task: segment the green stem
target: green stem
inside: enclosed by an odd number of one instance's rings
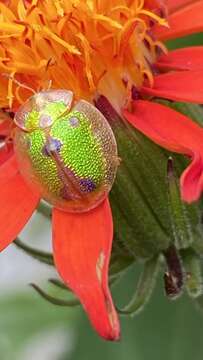
[[[142,310],[148,301],[151,295],[155,285],[157,276],[159,269],[159,257],[156,256],[151,259],[147,261],[146,262],[144,266],[143,272],[141,274],[135,293],[132,298],[128,305],[121,309],[118,309],[118,312],[123,315],[129,315],[133,316],[137,314],[138,312]]]
[[[51,219],[52,209],[46,202],[42,201],[41,201],[37,209],[38,212],[46,217],[46,218]]]
[[[51,303],[55,305],[62,306],[66,306],[70,307],[80,305],[80,303],[77,299],[71,300],[65,300],[56,298],[50,295],[43,291],[40,287],[35,284],[30,284],[38,293],[40,295],[46,300]]]
[[[52,254],[47,252],[36,249],[25,244],[19,239],[17,238],[14,242],[15,245],[22,250],[34,258],[40,261],[41,262],[45,263],[49,265],[54,266],[54,262]]]
[[[169,202],[169,206],[171,221],[175,243],[177,249],[186,248],[190,246],[193,241],[192,231],[191,230],[187,212],[185,206],[180,197],[179,187],[177,183],[176,175],[174,169],[173,159],[169,156],[167,167],[168,190]]]

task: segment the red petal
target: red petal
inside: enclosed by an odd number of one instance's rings
[[[137,129],[143,133],[156,143],[164,147],[169,150],[189,155],[193,155],[194,149],[200,149],[203,145],[202,139],[203,131],[197,124],[185,116],[174,110],[159,104],[142,100],[134,101],[133,108],[133,112],[131,113],[126,110],[123,111],[125,118]]]
[[[193,3],[194,5],[195,0],[168,0],[167,3],[167,7],[170,13],[171,13],[177,10],[178,9],[182,8],[189,4]]]
[[[39,196],[35,194],[28,188],[23,179],[19,173],[17,169],[16,162],[14,156],[13,156],[0,167],[0,235],[0,251],[2,250],[14,240],[23,228],[31,216],[37,205],[39,201]]]
[[[166,40],[184,36],[194,33],[201,32],[203,29],[203,1],[201,0],[199,1],[193,2],[187,6],[181,8],[173,13],[169,17],[169,28],[165,28],[160,26],[153,30],[155,35],[159,40]]]
[[[196,154],[194,157],[192,162],[183,173],[181,177],[181,195],[183,199],[189,203],[193,201],[194,201],[198,200],[200,196],[203,189],[203,160],[199,154]]]
[[[145,0],[144,4],[146,9],[149,9],[154,11],[155,13],[160,11],[160,10],[164,12],[165,12],[165,11],[167,7],[166,3],[165,5],[165,0]]]
[[[53,210],[53,228],[54,254],[56,266],[61,276],[65,282],[79,298],[89,316],[93,325],[99,334],[106,339],[111,340],[118,340],[119,336],[119,324],[117,316],[108,287],[108,270],[113,234],[113,230],[111,210],[107,200],[93,210],[85,213],[69,213],[63,212],[57,209]]]
[[[0,163],[1,163],[0,170],[0,182],[2,183],[6,182],[16,175],[18,172],[18,166],[17,161],[15,156],[13,155],[14,156],[10,156],[8,160],[4,162],[1,162],[1,158],[0,156]],[[1,192],[1,187],[0,190]]]
[[[1,147],[3,148],[0,148],[0,165],[1,165],[5,162],[10,159],[10,158],[13,154],[13,145],[10,143],[6,143],[8,144],[4,143],[6,144]],[[5,141],[4,137],[3,136],[1,140],[1,134],[0,136],[0,144]]]
[[[11,142],[9,142],[7,138],[10,134],[12,126],[12,122],[11,118],[0,109],[0,118],[5,119],[5,120],[0,121],[0,165],[2,164],[9,159],[12,154],[13,156],[13,146]]]
[[[156,65],[159,69],[170,70],[203,70],[203,46],[198,46],[196,47],[192,47],[184,48],[172,51],[159,57],[157,62]]]
[[[190,102],[195,103],[203,103],[203,69],[198,71],[176,71],[164,74],[159,75],[154,77],[154,83],[153,88],[148,88],[150,87],[143,86],[141,90],[143,94],[174,100]]]
[[[11,118],[7,117],[9,118],[6,118],[6,120],[0,121],[0,135],[7,136],[9,135],[12,128],[12,123],[13,125]],[[8,116],[4,114],[1,110],[0,108],[0,116],[5,116],[3,117]]]
[[[171,109],[159,104],[141,100],[134,103],[133,113],[130,113],[126,110],[122,111],[125,117],[133,126],[159,145],[171,151],[185,154],[190,156],[193,160],[192,164],[186,169],[181,178],[181,193],[182,197],[185,201],[190,202],[197,200],[202,190],[203,178],[203,129],[187,117]]]

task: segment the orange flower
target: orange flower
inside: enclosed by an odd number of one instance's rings
[[[147,100],[154,96],[173,99],[197,102],[203,102],[203,79],[202,64],[203,48],[177,50],[168,54],[161,40],[202,30],[203,24],[201,17],[203,6],[203,1],[125,0],[17,0],[0,1],[0,73],[2,78],[0,84],[0,107],[7,111],[17,111],[20,105],[24,103],[34,90],[38,92],[49,87],[50,80],[52,89],[67,89],[73,91],[75,100],[84,99],[99,105],[100,96],[105,98],[137,128],[158,143],[170,149],[186,153],[194,158],[194,168],[200,179],[200,163],[202,159],[199,149],[202,130],[188,119],[160,105],[151,103]],[[113,229],[110,206],[106,198],[102,203],[92,210],[82,213],[72,213],[64,212],[55,207],[53,211],[53,233],[55,260],[58,270],[65,282],[78,296],[98,333],[106,339],[115,340],[119,339],[119,324],[108,287],[108,269],[113,233]],[[16,162],[16,156],[12,146],[6,143],[0,150],[0,230],[1,236],[0,249],[4,248],[16,237],[30,217],[37,206],[41,196],[39,192],[32,192],[22,176],[21,164]],[[2,122],[0,129],[2,136],[9,135],[12,143],[12,133],[9,126]],[[162,130],[171,120],[170,131],[175,131],[174,137]],[[154,122],[159,123],[159,114],[168,121],[162,119],[154,131]],[[187,139],[188,131],[192,131],[192,142]],[[194,198],[200,195],[199,187]],[[103,114],[109,109],[101,108]],[[192,199],[187,192],[186,199]],[[197,142],[194,152],[193,144]],[[183,140],[179,141],[183,133]],[[57,148],[54,153],[56,159]],[[188,178],[185,172],[184,179]]]

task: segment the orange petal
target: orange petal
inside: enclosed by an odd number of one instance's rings
[[[154,33],[156,37],[160,40],[167,40],[176,38],[203,31],[203,0],[192,2],[192,3],[186,6],[181,8],[170,15],[168,20],[169,24],[169,28],[165,28],[158,26],[154,29]]]
[[[187,155],[192,158],[192,162],[183,173],[181,177],[181,195],[183,199],[188,202],[196,201],[199,198],[203,188],[203,130],[201,127],[185,116],[171,109],[159,104],[141,100],[134,102],[133,109],[131,113],[126,110],[122,111],[124,116],[133,126],[159,145],[171,151]]]
[[[15,239],[23,228],[31,216],[37,205],[39,201],[39,196],[33,193],[27,186],[18,171],[15,159],[13,155],[9,160],[4,163],[0,168],[0,235],[0,252]]]
[[[144,86],[141,90],[142,94],[149,95],[169,99],[179,101],[183,101],[195,103],[203,103],[203,70],[195,71],[176,71],[164,74],[159,75],[154,77],[154,83],[152,88]]]
[[[56,266],[61,276],[65,282],[79,298],[89,317],[92,324],[100,335],[106,339],[111,340],[118,340],[119,336],[119,323],[108,286],[108,270],[113,234],[113,226],[110,206],[107,200],[93,210],[83,213],[69,213],[63,212],[57,209],[53,210],[53,229],[54,255]]]
[[[203,46],[197,46],[195,47],[190,47],[179,49],[172,51],[171,50],[168,54],[164,54],[159,57],[156,64],[157,67],[162,70],[203,70]]]

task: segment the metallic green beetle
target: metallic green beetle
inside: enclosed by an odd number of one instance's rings
[[[81,100],[75,103],[72,92],[65,90],[49,90],[40,92],[28,99],[26,103],[20,107],[15,117],[15,122],[17,126],[15,138],[15,148],[21,173],[33,189],[38,191],[45,200],[56,207],[65,211],[78,212],[87,211],[97,206],[108,194],[114,181],[118,163],[117,148],[116,142],[112,131],[108,123],[102,114],[91,104],[83,100]]]

